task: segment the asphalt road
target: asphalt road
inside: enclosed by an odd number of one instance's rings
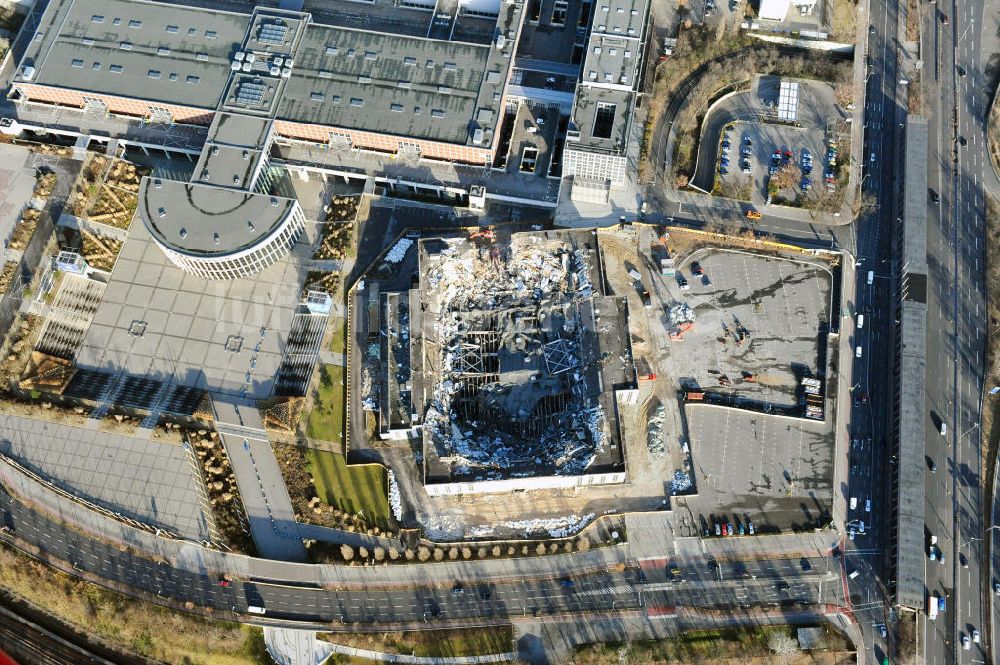
[[[335,588],[242,579],[222,587],[214,570],[193,572],[161,563],[91,538],[25,506],[5,492],[0,492],[0,517],[9,530],[4,537],[15,536],[42,549],[47,557],[69,562],[75,570],[155,594],[158,598],[217,608],[252,619],[247,610],[250,605],[265,608],[268,618],[330,624],[352,630],[448,621],[472,623],[516,617],[663,607],[690,607],[694,608],[807,607],[826,604],[843,605],[843,569],[833,558],[782,559],[778,558],[739,562],[722,562],[703,556],[673,558],[678,573],[676,577],[662,566],[641,572],[637,566],[619,570],[608,568],[570,577],[555,577],[540,564],[536,575],[512,579],[457,579],[449,586],[393,584],[391,569],[385,574],[386,584]]]
[[[884,656],[895,652],[890,629],[883,638],[880,627],[891,622],[885,574],[890,554],[891,484],[885,480],[892,471],[889,447],[893,434],[893,390],[887,389],[895,383],[891,368],[895,338],[895,324],[892,303],[894,296],[892,238],[895,230],[897,187],[903,172],[896,156],[897,142],[901,137],[898,119],[896,49],[899,16],[897,2],[870,3],[869,31],[860,49],[867,58],[863,150],[857,157],[861,162],[863,196],[873,198],[876,206],[863,212],[854,226],[857,240],[854,297],[853,321],[843,323],[841,330],[852,335],[852,348],[861,347],[861,357],[853,357],[850,418],[847,432],[850,464],[846,497],[857,499],[856,509],[848,506],[846,528],[855,536],[844,540],[846,553],[856,559],[859,576],[849,583],[852,605],[864,640],[868,658],[881,663]],[[857,327],[860,314],[865,317],[863,327]]]
[[[984,617],[981,599],[982,518],[980,420],[986,322],[984,265],[985,255],[985,218],[984,177],[991,175],[983,121],[987,110],[985,62],[981,62],[981,29],[993,30],[994,26],[983,26],[983,0],[949,0],[924,6],[923,41],[925,86],[930,103],[929,186],[940,193],[940,206],[931,206],[928,222],[928,259],[933,287],[928,300],[927,402],[934,414],[927,417],[927,454],[937,461],[939,472],[927,476],[927,528],[938,536],[940,547],[949,555],[944,566],[927,562],[927,589],[940,591],[947,596],[948,611],[934,622],[925,619],[927,664],[968,663],[985,660],[984,645],[971,644],[969,651],[962,648],[963,637],[983,628]],[[946,437],[939,433],[942,420],[948,427]],[[941,20],[945,14],[950,18],[948,26]],[[958,66],[967,72],[961,77]]]

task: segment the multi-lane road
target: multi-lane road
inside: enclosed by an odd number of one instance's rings
[[[981,0],[949,0],[925,6],[922,27],[923,74],[929,117],[929,187],[940,195],[940,204],[932,205],[928,217],[928,261],[932,286],[928,295],[927,406],[927,451],[940,470],[927,476],[927,529],[938,536],[941,548],[949,555],[944,566],[927,561],[927,589],[945,594],[949,609],[934,622],[925,619],[927,664],[983,662],[986,658],[985,644],[962,644],[977,631],[984,635],[984,624],[989,618],[982,605],[982,584],[989,583],[981,568],[983,523],[981,487],[982,452],[980,435],[982,383],[987,329],[985,291],[985,178],[993,178],[986,142],[985,121],[989,102],[981,31],[996,29],[982,24],[984,4]]]
[[[842,607],[845,569],[833,555],[787,558],[763,558],[732,562],[701,554],[672,558],[670,571],[662,563],[642,569],[636,564],[600,567],[565,575],[553,574],[543,559],[520,561],[517,577],[489,577],[481,574],[474,561],[462,565],[453,580],[410,584],[397,578],[392,567],[380,576],[381,584],[312,584],[259,578],[241,579],[222,585],[217,571],[172,566],[127,548],[121,548],[84,534],[31,508],[0,489],[0,517],[7,530],[2,537],[39,547],[47,559],[69,562],[78,574],[111,581],[179,603],[190,602],[247,617],[249,606],[266,608],[266,617],[355,630],[454,622],[466,625],[522,617],[572,614],[721,609],[735,611],[774,607],[825,614],[829,607]]]

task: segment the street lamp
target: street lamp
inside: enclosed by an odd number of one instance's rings
[[[977,429],[981,426],[978,422],[973,425],[960,436],[958,440],[959,441],[972,431],[972,430]]]

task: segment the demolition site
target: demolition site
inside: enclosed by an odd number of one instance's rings
[[[379,356],[386,358],[378,401],[381,438],[418,438],[422,443],[424,485],[429,495],[600,485],[625,482],[624,459],[615,401],[635,394],[635,375],[628,334],[628,310],[626,298],[605,295],[596,232],[570,232],[501,233],[491,228],[465,236],[401,240],[384,256],[383,267],[400,263],[407,254],[415,254],[417,281],[407,290],[379,292],[378,317],[382,320]]]

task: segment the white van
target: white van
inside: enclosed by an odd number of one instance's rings
[[[857,346],[855,352],[856,358],[861,358],[862,356],[862,348],[859,344],[859,346]]]
[[[859,570],[853,570],[849,575],[849,579],[853,579],[857,578],[859,574]]]
[[[857,318],[857,328],[859,329],[863,329],[864,325],[864,316],[863,314],[859,314]]]
[[[862,534],[866,534],[866,526],[864,521],[860,521],[859,523],[858,532]]]
[[[872,271],[868,271],[867,276],[867,282],[868,286],[873,284],[874,276],[874,272]]]
[[[850,509],[853,510],[857,508],[857,498],[855,497],[851,497],[850,500]]]

